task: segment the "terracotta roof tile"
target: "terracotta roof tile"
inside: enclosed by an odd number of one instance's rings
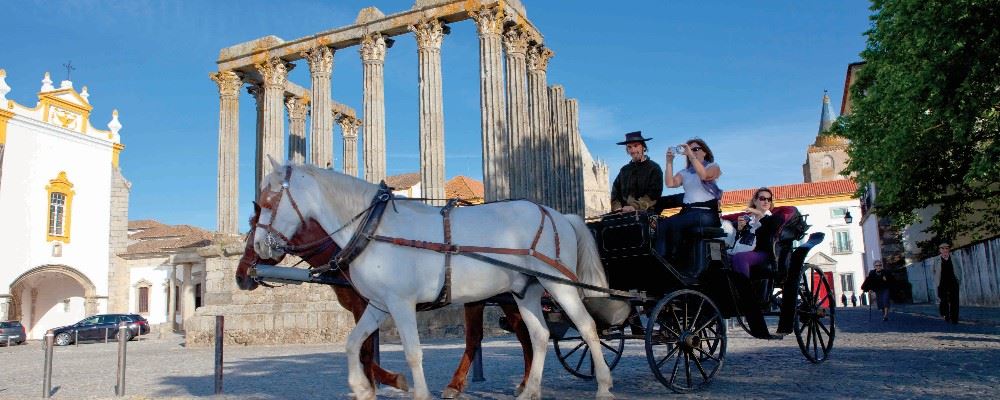
[[[398,175],[388,176],[384,179],[387,185],[394,190],[403,190],[411,188],[420,182],[420,173],[408,173]]]
[[[178,249],[202,247],[211,243],[212,235],[209,231],[189,225],[180,225],[172,226],[156,223],[160,226],[155,226],[133,234],[129,236],[130,241],[136,241],[128,246],[125,254],[129,255],[165,252]]]
[[[157,221],[153,220],[134,220],[128,222],[128,230],[137,230],[148,229],[156,227],[166,226],[166,225]]]
[[[853,194],[857,189],[857,183],[852,179],[840,179],[831,181],[782,185],[769,187],[773,193],[775,198],[780,201],[785,201],[803,198],[849,194]],[[745,189],[729,190],[724,192],[721,204],[723,206],[742,204],[747,204],[758,188],[749,188]]]
[[[475,202],[484,200],[484,184],[481,182],[468,177],[459,175],[454,177],[445,184],[445,194],[447,198],[457,198],[468,201]]]

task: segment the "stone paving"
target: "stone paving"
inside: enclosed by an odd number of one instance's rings
[[[792,337],[777,341],[753,340],[740,330],[729,331],[727,360],[712,385],[698,393],[677,396],[658,383],[648,369],[641,341],[628,342],[624,357],[614,371],[615,393],[620,399],[689,398],[800,398],[821,395],[828,398],[995,398],[1000,389],[1000,328],[996,323],[967,322],[954,326],[920,313],[921,309],[903,306],[884,323],[873,313],[869,323],[867,308],[838,309],[836,341],[829,360],[816,366],[805,361]],[[344,353],[340,346],[286,345],[282,346],[226,347],[225,398],[278,399],[351,398],[347,389]],[[209,348],[184,348],[180,337],[129,343],[127,389],[127,399],[210,397],[213,392],[213,350]],[[55,349],[52,383],[54,399],[114,398],[117,344],[96,343]],[[484,348],[486,382],[471,382],[467,399],[510,399],[521,369],[520,348],[511,337],[489,338]],[[0,399],[41,398],[43,350],[36,341],[20,346],[0,349]],[[463,346],[459,339],[425,342],[424,363],[429,385],[436,396],[447,382]],[[563,371],[550,348],[543,388],[544,398],[592,398],[596,384],[580,380]],[[399,344],[382,344],[383,366],[398,371],[406,369]],[[408,394],[384,388],[379,391],[379,398],[409,398]],[[987,310],[984,322],[1000,321],[999,312]]]

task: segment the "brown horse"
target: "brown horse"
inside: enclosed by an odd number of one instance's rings
[[[454,398],[466,388],[468,372],[475,353],[480,347],[483,336],[483,326],[485,302],[464,304],[465,337],[466,347],[459,364],[450,382],[442,393],[442,398]],[[305,262],[312,266],[326,265],[340,249],[330,238],[329,234],[314,220],[310,219],[287,244],[293,246],[312,245],[316,250],[302,255]],[[254,290],[259,283],[248,275],[249,268],[261,263],[276,265],[282,260],[265,260],[260,258],[253,247],[255,229],[261,208],[254,202],[254,214],[250,219],[251,229],[247,236],[245,251],[236,270],[236,279],[238,287],[243,290]],[[404,391],[408,390],[408,383],[403,375],[385,370],[373,361],[374,349],[374,338],[369,336],[362,346],[360,357],[369,381],[388,385]],[[522,347],[524,359],[524,377],[516,389],[517,394],[521,391],[527,378],[532,359],[530,338],[515,303],[500,303],[502,308]],[[360,319],[367,305],[367,301],[358,294],[352,287],[332,286],[338,301],[344,308],[351,311],[356,321]]]

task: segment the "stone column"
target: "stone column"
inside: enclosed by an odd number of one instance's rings
[[[360,52],[363,64],[364,81],[363,86],[363,103],[362,132],[365,137],[362,157],[364,162],[364,179],[369,182],[378,183],[386,178],[385,133],[384,76],[384,63],[387,47],[387,41],[380,33],[363,36],[361,43]]]
[[[358,172],[357,163],[358,159],[357,152],[357,146],[358,130],[362,122],[356,118],[344,115],[341,115],[337,120],[341,128],[343,136],[343,173],[357,178]]]
[[[320,46],[301,53],[309,64],[311,80],[311,103],[312,108],[310,138],[310,161],[313,165],[323,168],[334,165],[332,146],[333,124],[333,117],[330,112],[331,82],[334,52],[330,47]]]
[[[288,153],[288,160],[295,163],[304,163],[306,151],[305,120],[309,106],[309,101],[303,98],[294,96],[288,96],[285,101],[285,105],[288,115],[289,137],[288,142],[289,146]]]
[[[255,177],[254,186],[255,200],[259,200],[259,189],[261,180],[263,176],[263,172],[262,168],[265,161],[263,155],[263,140],[264,118],[263,106],[264,104],[264,92],[263,87],[256,83],[251,85],[247,88],[247,92],[254,98],[255,102],[256,121],[255,126]]]
[[[290,65],[276,56],[255,66],[264,79],[263,85],[264,89],[263,114],[262,156],[261,165],[262,177],[268,175],[271,171],[271,164],[265,159],[269,156],[279,163],[283,163],[285,159],[283,150],[284,144],[284,125],[283,110],[284,86],[287,80],[287,75]]]
[[[193,281],[192,275],[193,263],[186,263],[181,265],[183,275],[181,307],[182,317],[182,328],[186,328],[185,321],[194,315],[195,311],[195,291],[196,285]]]
[[[584,217],[584,194],[582,155],[581,150],[583,144],[579,129],[579,108],[577,99],[567,99],[568,138],[566,147],[568,151],[568,166],[569,170],[567,176],[571,179],[567,189],[568,201],[568,212]]]
[[[532,143],[530,151],[535,157],[531,166],[532,178],[535,183],[533,194],[535,201],[548,205],[552,204],[551,200],[550,181],[554,178],[551,173],[552,155],[550,116],[547,87],[547,61],[555,54],[550,50],[540,45],[530,48],[527,55],[528,69],[527,79],[529,92],[528,104],[531,126]]]
[[[168,278],[167,283],[168,287],[167,294],[168,297],[167,302],[168,307],[167,314],[167,322],[166,327],[168,333],[173,332],[176,326],[176,312],[177,306],[176,301],[177,297],[176,290],[176,265],[170,265],[168,269]]]
[[[418,48],[420,107],[419,119],[420,123],[419,133],[421,192],[425,198],[444,199],[444,188],[445,184],[444,129],[440,47],[447,30],[438,19],[427,19],[410,26],[409,30],[414,32]],[[427,204],[444,205],[444,200],[431,200]]]
[[[506,53],[506,66],[507,124],[509,141],[510,171],[509,177],[510,193],[512,198],[531,198],[531,188],[533,184],[529,159],[531,152],[530,139],[531,141],[526,80],[526,58],[529,36],[522,27],[514,25],[504,33],[503,43]]]
[[[222,71],[210,74],[210,78],[217,83],[220,97],[219,126],[218,166],[217,181],[217,229],[219,233],[239,234],[238,216],[238,183],[239,167],[238,163],[239,109],[239,92],[242,82],[239,76],[231,71]]]
[[[469,13],[476,22],[478,30],[480,47],[481,117],[483,156],[483,172],[486,202],[510,198],[510,193],[508,175],[509,171],[507,155],[508,143],[505,116],[505,104],[503,80],[501,35],[503,31],[503,13],[501,8],[496,6],[485,6]]]
[[[549,88],[549,97],[551,136],[550,135],[551,146],[549,150],[552,156],[551,173],[553,178],[550,184],[551,201],[550,205],[561,212],[566,212],[565,197],[565,186],[567,181],[566,172],[565,142],[566,116],[564,88],[558,84]]]

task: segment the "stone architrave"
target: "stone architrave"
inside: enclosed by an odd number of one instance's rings
[[[239,92],[243,83],[238,75],[231,71],[221,71],[210,74],[210,78],[217,83],[220,97],[219,126],[217,212],[217,230],[221,233],[238,234],[238,172],[239,103]]]
[[[550,117],[547,86],[547,68],[548,60],[555,54],[550,50],[540,45],[529,48],[527,55],[528,106],[531,126],[531,142],[530,151],[534,156],[530,169],[532,173],[534,201],[544,204],[552,204],[550,197],[552,193],[549,189],[552,176],[550,166],[552,162]]]
[[[288,142],[289,147],[288,152],[288,161],[301,164],[305,162],[306,150],[306,143],[305,120],[308,112],[309,104],[308,99],[294,96],[290,96],[286,98],[285,105],[288,116],[289,135]]]
[[[253,83],[247,87],[247,92],[255,99],[255,113],[256,117],[255,128],[255,177],[254,186],[255,200],[259,200],[259,187],[263,176],[263,172],[262,168],[265,161],[263,155],[264,106],[264,88],[258,83]]]
[[[337,119],[342,131],[343,139],[343,173],[354,177],[358,177],[358,163],[357,148],[358,130],[361,125],[362,121],[356,118],[345,115],[340,115]]]
[[[438,19],[427,19],[410,26],[409,30],[414,32],[418,49],[420,105],[419,119],[420,125],[419,133],[421,192],[425,198],[440,199],[427,202],[433,205],[444,205],[445,194],[444,189],[445,182],[444,131],[443,103],[442,98],[441,59],[440,51],[445,31],[444,26]]]
[[[571,179],[569,183],[567,193],[569,197],[568,202],[569,207],[568,212],[585,217],[585,212],[584,204],[585,194],[583,180],[583,164],[581,151],[583,144],[579,129],[579,107],[577,99],[567,99],[568,141],[568,159],[569,173],[566,175]]]
[[[530,37],[521,26],[513,25],[504,34],[503,41],[506,57],[507,129],[508,127],[510,165],[515,167],[510,169],[509,180],[511,198],[531,198],[533,185],[530,165],[531,145],[530,125],[528,110],[528,103],[526,63],[526,54]]]
[[[331,80],[334,61],[334,50],[325,46],[319,46],[300,54],[307,60],[310,69],[311,85],[311,105],[312,109],[310,133],[310,161],[313,165],[323,168],[334,165],[334,160],[332,146],[333,124],[333,117],[330,112],[331,86]]]
[[[272,166],[266,159],[268,155],[280,163],[285,162],[284,148],[284,120],[283,116],[284,106],[284,89],[290,65],[276,56],[261,63],[255,65],[256,69],[263,77],[264,99],[263,110],[264,118],[263,123],[262,146],[263,150],[262,155],[263,159],[260,167],[262,172],[261,176],[267,176],[271,171]]]
[[[476,21],[479,35],[480,59],[481,128],[482,128],[484,195],[486,202],[510,198],[509,175],[509,160],[507,156],[509,141],[507,136],[502,59],[502,45],[501,41],[504,19],[502,8],[495,6],[485,6],[470,12],[470,17]]]
[[[555,85],[549,88],[549,100],[551,120],[551,134],[550,138],[551,144],[552,163],[550,171],[553,177],[549,191],[552,195],[550,205],[560,212],[566,212],[566,184],[568,180],[566,175],[567,159],[565,152],[566,144],[565,140],[567,128],[566,123],[565,91],[561,85]]]
[[[385,37],[378,33],[363,36],[359,50],[363,64],[363,89],[362,132],[365,137],[362,157],[364,164],[364,180],[373,183],[378,183],[386,178],[385,121],[384,84],[384,64],[387,48],[387,43]]]

